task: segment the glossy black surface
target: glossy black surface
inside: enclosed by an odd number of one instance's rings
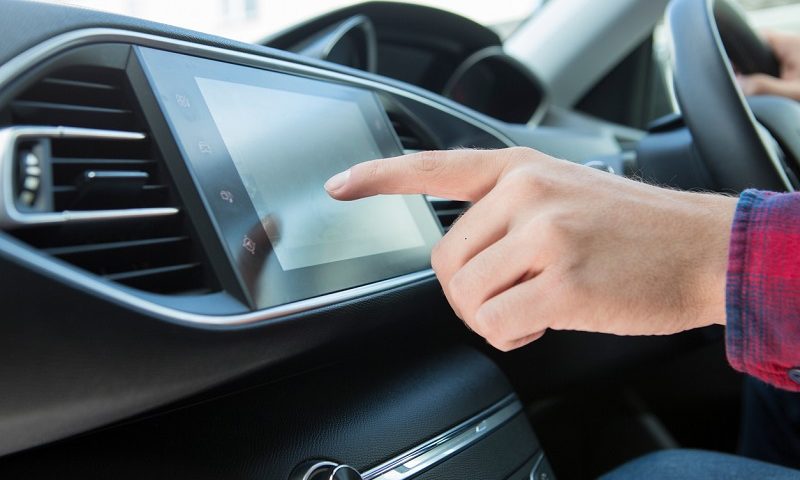
[[[210,212],[215,232],[225,245],[229,263],[236,272],[252,307],[265,308],[427,269],[432,246],[442,235],[426,201],[420,196],[380,197],[349,203],[335,202],[321,188],[326,178],[363,160],[401,155],[402,151],[376,95],[370,91],[287,74],[233,65],[151,49],[138,49],[136,57],[150,86],[136,85],[149,116],[164,115],[170,131],[156,131],[159,143],[176,143],[182,158],[168,157],[173,163],[187,161],[190,178],[180,178],[183,165],[173,165],[184,196],[194,196],[200,190],[205,208]],[[153,88],[158,106],[147,105],[149,97],[143,89]],[[190,214],[203,217],[204,210]]]

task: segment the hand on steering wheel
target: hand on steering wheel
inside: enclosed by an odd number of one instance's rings
[[[800,159],[800,140],[793,128],[790,137],[770,139],[770,132],[765,132],[738,86],[732,64],[736,64],[740,72],[750,74],[758,72],[778,74],[779,67],[774,53],[752,29],[745,16],[732,0],[672,0],[668,9],[668,15],[674,54],[673,58],[674,84],[683,119],[690,131],[693,142],[717,190],[738,192],[750,188],[777,191],[794,190],[792,180],[783,163],[784,152],[791,162]],[[791,105],[783,105],[792,117],[800,115],[800,106],[791,100],[781,99]],[[775,146],[782,145],[783,151]]]
[[[772,49],[780,64],[780,77],[776,77],[762,73],[757,73],[749,75],[737,75],[737,80],[745,95],[776,95],[800,101],[800,36],[771,32],[764,32],[764,38]]]

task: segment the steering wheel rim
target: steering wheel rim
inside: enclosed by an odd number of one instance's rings
[[[739,73],[746,74],[763,73],[777,78],[780,74],[780,64],[771,48],[754,30],[749,22],[743,9],[737,4],[726,1],[715,2],[713,13],[722,43],[725,48],[728,57]]]
[[[672,0],[668,8],[667,17],[673,45],[673,72],[676,94],[685,122],[691,133],[695,144],[718,189],[739,192],[747,188],[755,188],[778,191],[794,190],[777,150],[756,120],[735,79],[734,71],[726,53],[714,13],[718,3],[727,3],[728,0]],[[726,32],[728,37],[756,35],[747,21],[728,23],[744,31]],[[729,12],[736,9],[728,4],[721,7]]]

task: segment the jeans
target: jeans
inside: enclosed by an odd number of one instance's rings
[[[800,480],[800,471],[755,460],[727,454],[694,450],[674,449],[676,450],[664,450],[643,456],[620,467],[601,477],[601,480],[634,480],[638,479],[657,480],[767,480]]]
[[[744,383],[742,423],[739,450],[740,456],[694,450],[666,450],[650,454],[625,464],[600,478],[604,480],[625,480],[643,478],[656,480],[729,479],[773,479],[777,480],[800,479],[800,459],[800,394],[779,390],[751,377],[746,377]]]
[[[739,453],[744,456],[793,468],[800,468],[800,393],[780,390],[751,377],[746,377],[744,384],[743,403]]]

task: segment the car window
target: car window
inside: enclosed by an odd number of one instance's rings
[[[770,29],[775,30],[800,33],[800,0],[738,0],[738,3],[747,10],[751,21],[757,29],[762,30]]]

